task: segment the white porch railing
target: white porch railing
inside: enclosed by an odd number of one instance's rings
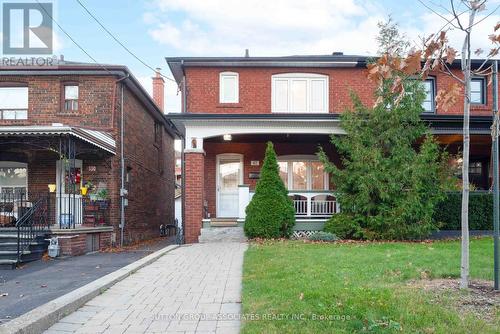
[[[328,191],[307,191],[301,192],[289,191],[289,197],[293,200],[296,218],[327,218],[340,211],[339,205],[334,195]],[[239,185],[239,218],[244,219],[245,217],[245,211],[246,207],[254,195],[254,192],[250,192],[249,187],[245,185]]]

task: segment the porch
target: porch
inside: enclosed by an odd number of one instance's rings
[[[115,142],[109,135],[103,132],[79,128],[59,126],[29,126],[25,127],[4,127],[0,129],[0,233],[10,240],[15,237],[18,244],[16,259],[20,263],[23,253],[30,252],[30,247],[36,242],[51,235],[64,236],[60,238],[61,246],[72,250],[76,244],[84,251],[72,251],[65,255],[75,255],[83,253],[89,248],[100,247],[101,239],[109,245],[113,229],[112,224],[111,200],[115,190],[112,180],[111,160],[115,150]]]
[[[320,145],[331,161],[340,166],[341,158],[330,142],[330,135],[340,135],[344,133],[339,124],[338,115],[287,115],[283,114],[253,115],[186,114],[171,116],[178,127],[183,128],[185,134],[184,155],[184,226],[186,242],[197,242],[201,227],[236,225],[242,225],[245,218],[245,209],[251,199],[258,179],[267,140],[274,143],[280,167],[280,173],[294,203],[296,215],[295,231],[313,231],[321,229],[327,219],[341,210],[335,195],[335,188],[316,155]],[[485,117],[476,119],[471,127],[471,159],[470,178],[477,189],[489,189],[491,170],[490,165],[491,153],[490,126],[491,120]],[[424,121],[429,122],[438,141],[449,152],[453,155],[461,153],[461,136],[462,120],[459,116],[436,117],[426,116]],[[459,177],[461,160],[454,156],[453,167]]]

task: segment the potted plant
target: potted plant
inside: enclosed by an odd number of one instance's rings
[[[98,204],[101,209],[106,209],[108,206],[108,190],[106,188],[99,190],[97,193],[97,200]]]

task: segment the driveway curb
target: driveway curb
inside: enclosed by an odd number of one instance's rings
[[[90,300],[99,295],[104,291],[113,285],[129,276],[138,270],[150,264],[167,253],[179,247],[178,245],[170,245],[126,266],[96,280],[56,299],[40,306],[0,326],[0,333],[11,334],[37,334],[42,332],[50,327],[64,317],[78,309]]]

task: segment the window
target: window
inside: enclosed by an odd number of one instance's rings
[[[28,87],[0,87],[0,119],[9,120],[23,120],[27,119],[28,105]]]
[[[155,122],[154,127],[154,142],[156,146],[161,146],[162,140],[162,124],[158,122]]]
[[[435,112],[435,79],[433,78],[428,78],[423,82],[423,86],[425,94],[425,97],[423,103],[422,101],[422,106],[424,110],[424,112],[428,113],[432,113]]]
[[[478,161],[476,162],[471,162],[469,165],[469,174],[481,175],[482,173],[482,162]]]
[[[485,104],[485,82],[484,78],[472,78],[471,81],[471,101],[469,101],[473,104]]]
[[[288,189],[288,162],[284,161],[280,161],[278,162],[279,166],[279,170],[280,176],[286,188]]]
[[[239,103],[239,77],[238,73],[232,72],[220,72],[219,93],[219,103]]]
[[[324,167],[322,163],[318,161],[313,161],[314,157],[308,158],[294,158],[284,157],[278,162],[279,168],[280,176],[288,190],[295,191],[322,190],[328,190],[329,186],[328,178],[328,174],[324,171]]]
[[[27,163],[9,162],[0,162],[0,193],[19,194],[27,194]]]
[[[72,85],[65,85],[64,88],[64,110],[67,111],[77,111],[78,109],[79,85],[70,84]]]
[[[328,113],[328,76],[324,75],[303,73],[290,73],[288,74],[280,74],[272,76],[272,112],[316,113]]]

